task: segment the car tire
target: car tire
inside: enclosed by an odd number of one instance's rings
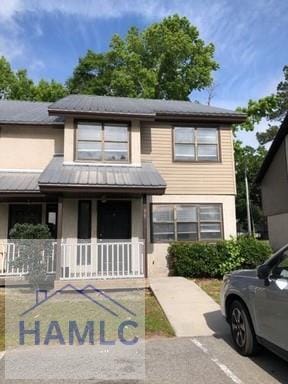
[[[232,337],[237,351],[244,356],[251,356],[257,353],[258,349],[258,345],[252,323],[250,317],[249,313],[244,304],[240,300],[236,300],[231,303],[230,309],[230,314],[229,318]]]

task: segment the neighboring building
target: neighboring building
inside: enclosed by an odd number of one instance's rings
[[[61,262],[56,263],[56,253],[50,272],[56,272],[56,279],[138,277],[168,275],[167,252],[168,243],[174,240],[202,241],[214,241],[236,235],[235,204],[236,191],[233,148],[232,124],[244,122],[245,114],[190,102],[138,99],[95,96],[71,95],[52,104],[14,101],[0,101],[0,239],[5,243],[11,229],[16,222],[47,223],[54,237],[62,240]],[[2,274],[16,274],[7,264],[9,249],[4,247]]]
[[[264,161],[256,181],[261,184],[263,208],[264,214],[268,219],[268,225],[269,239],[273,249],[277,250],[287,243],[288,243],[288,113],[277,134]]]

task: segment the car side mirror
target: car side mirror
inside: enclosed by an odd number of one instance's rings
[[[257,275],[259,279],[263,280],[267,280],[271,272],[271,267],[269,265],[265,264],[261,265],[257,268]]]

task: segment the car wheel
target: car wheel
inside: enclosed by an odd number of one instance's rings
[[[239,301],[235,300],[230,307],[230,324],[232,337],[236,347],[237,351],[241,354],[245,356],[251,356],[257,352],[258,346],[253,327],[250,318],[249,314],[245,306]]]

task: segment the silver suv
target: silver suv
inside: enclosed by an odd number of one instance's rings
[[[264,346],[283,358],[288,361],[288,244],[277,252],[256,270],[240,270],[224,276],[224,281],[221,293],[221,309],[231,328],[231,332],[237,351],[243,355],[248,356],[256,353],[260,344]]]

